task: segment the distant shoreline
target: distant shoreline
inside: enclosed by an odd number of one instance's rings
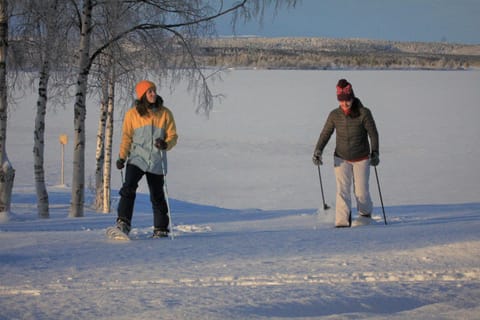
[[[234,36],[209,39],[199,39],[195,55],[203,65],[212,67],[269,69],[304,70],[342,70],[346,69],[365,70],[469,70],[480,68],[480,45],[460,44],[437,42],[406,42],[360,39],[344,39],[293,37],[283,37],[269,38],[254,36]]]

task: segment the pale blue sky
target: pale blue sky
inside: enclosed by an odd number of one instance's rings
[[[362,38],[401,41],[445,41],[459,43],[480,44],[480,0],[301,0],[294,9],[283,9],[274,16],[272,10],[266,14],[262,26],[257,22],[251,22],[245,25],[240,23],[236,30],[238,35],[253,35],[273,37],[290,36],[295,36],[339,38]],[[219,35],[231,35],[232,31],[225,19],[221,19],[217,27]]]

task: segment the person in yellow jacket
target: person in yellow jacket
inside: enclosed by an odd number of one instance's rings
[[[120,170],[126,166],[125,179],[119,193],[121,197],[118,206],[116,227],[126,235],[130,232],[135,200],[139,181],[145,175],[148,183],[153,212],[153,222],[154,230],[153,237],[166,237],[170,231],[168,228],[169,224],[168,207],[163,188],[167,171],[167,151],[171,150],[177,143],[177,137],[176,127],[172,112],[163,105],[163,99],[156,93],[156,86],[152,81],[143,80],[138,83],[135,88],[137,99],[134,107],[126,112],[123,123],[119,155],[116,166]]]

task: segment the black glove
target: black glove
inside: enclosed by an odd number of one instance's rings
[[[314,165],[319,166],[319,165],[323,165],[322,158],[322,152],[319,150],[315,150],[314,154],[313,155],[312,160],[314,164]]]
[[[166,150],[168,146],[168,145],[165,140],[164,140],[161,138],[157,138],[155,141],[155,147],[161,150]]]
[[[123,159],[118,159],[116,162],[116,166],[118,170],[120,170],[124,168],[125,166],[125,160]]]
[[[370,165],[375,166],[377,166],[379,164],[380,160],[379,161],[379,156],[378,152],[372,152],[370,158]]]

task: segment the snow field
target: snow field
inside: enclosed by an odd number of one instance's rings
[[[9,157],[17,171],[10,219],[0,225],[0,319],[394,319],[477,319],[480,312],[480,211],[477,161],[480,157],[478,115],[480,72],[368,71],[285,71],[234,70],[224,75],[224,82],[214,82],[214,89],[226,96],[207,120],[194,114],[190,96],[179,86],[176,92],[163,91],[162,95],[176,117],[180,137],[178,146],[169,154],[168,186],[176,239],[150,240],[152,218],[146,183],[139,185],[131,242],[113,242],[105,239],[105,228],[113,224],[116,214],[98,214],[88,208],[93,196],[87,186],[85,218],[68,218],[70,191],[68,186],[59,186],[59,133],[72,134],[73,112],[70,107],[48,113],[46,167],[52,218],[45,220],[37,219],[31,152],[34,97],[26,95],[10,114],[7,147]],[[334,85],[341,76],[352,81],[355,92],[372,111],[379,127],[381,148],[379,172],[388,224],[384,225],[373,173],[371,186],[375,207],[375,224],[351,229],[333,229],[333,210],[323,211],[316,168],[311,164],[311,153],[327,113],[335,106]],[[87,159],[94,158],[96,126],[95,101],[90,101],[87,116]],[[335,187],[331,159],[326,155],[322,172],[327,203],[334,208]],[[113,208],[117,204],[120,174],[113,170]],[[70,181],[71,143],[66,149],[66,182]],[[114,153],[118,150],[119,122],[117,118]],[[87,178],[93,174],[92,160],[86,167]],[[326,153],[334,152],[332,140]]]

